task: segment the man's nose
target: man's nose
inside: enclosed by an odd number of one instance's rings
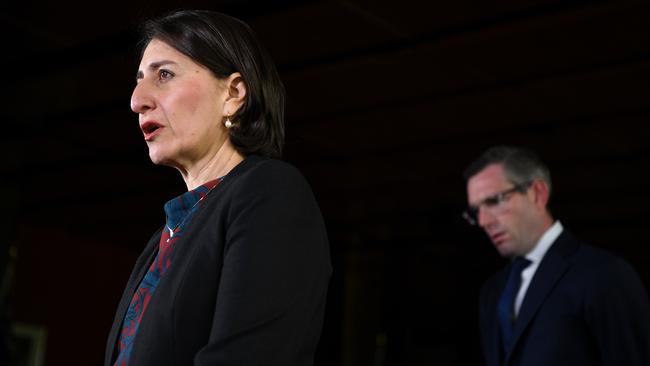
[[[478,225],[482,228],[485,228],[494,222],[495,216],[491,211],[483,206],[479,206],[477,216],[478,221]]]

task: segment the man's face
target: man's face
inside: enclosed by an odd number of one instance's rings
[[[535,245],[539,237],[540,215],[539,207],[535,205],[534,193],[529,189],[523,191],[513,191],[514,184],[507,179],[502,164],[491,164],[469,179],[467,185],[468,204],[478,209],[477,216],[477,223],[487,234],[501,256],[506,257],[522,256],[528,253]]]

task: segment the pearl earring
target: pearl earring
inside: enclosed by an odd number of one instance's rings
[[[224,124],[227,129],[230,129],[233,125],[234,124],[230,121],[229,117],[227,117],[225,122]]]

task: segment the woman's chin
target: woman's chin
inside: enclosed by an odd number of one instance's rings
[[[161,165],[161,161],[162,161],[157,155],[153,154],[150,151],[149,155],[151,162],[157,165]]]
[[[165,155],[158,151],[153,149],[149,149],[149,155],[150,159],[154,164],[159,165],[167,165],[165,166],[173,165],[171,160]]]

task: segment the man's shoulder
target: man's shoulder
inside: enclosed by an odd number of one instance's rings
[[[601,264],[620,261],[623,259],[610,251],[606,249],[595,246],[579,238],[570,231],[565,228],[553,245],[553,249],[549,251],[549,255],[560,255],[570,262],[579,264],[580,263],[587,265]]]
[[[580,240],[572,236],[577,246],[575,252],[566,258],[569,264],[569,275],[575,279],[583,279],[579,282],[586,284],[587,288],[592,287],[595,289],[609,288],[618,286],[622,283],[630,281],[639,281],[638,273],[628,261],[616,253],[604,248],[598,247]]]
[[[572,240],[575,240],[577,245],[577,249],[574,256],[572,256],[568,259],[573,263],[584,266],[588,266],[593,270],[606,270],[613,265],[618,265],[627,264],[627,261],[617,254],[607,249],[595,246],[589,243],[573,237]]]

